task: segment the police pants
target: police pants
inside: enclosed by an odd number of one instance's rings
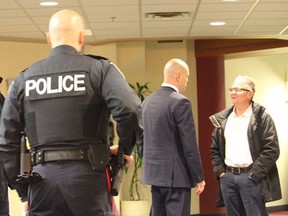
[[[0,216],[9,216],[9,208],[8,193],[8,188],[6,188],[6,191],[4,195],[3,200],[0,201]]]
[[[102,170],[92,170],[90,165],[88,162],[68,161],[61,161],[57,162],[50,162],[42,164],[39,164],[33,167],[33,171],[39,173],[44,180],[38,183],[29,184],[28,194],[29,210],[29,216],[85,216],[112,216],[114,215],[111,209],[111,198],[108,189],[107,177],[105,168]]]

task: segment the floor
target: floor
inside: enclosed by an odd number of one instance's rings
[[[284,211],[286,212],[274,212],[269,214],[269,216],[279,216],[288,215],[288,211]]]

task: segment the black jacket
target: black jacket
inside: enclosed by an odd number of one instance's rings
[[[282,198],[281,194],[281,190],[278,172],[276,164],[276,160],[278,159],[280,153],[277,134],[273,120],[269,114],[265,112],[265,108],[257,103],[252,102],[252,107],[253,113],[250,120],[247,133],[250,150],[253,161],[252,169],[249,172],[249,176],[255,181],[261,184],[262,195],[265,202],[274,201]],[[224,132],[228,116],[232,112],[234,107],[231,107],[211,116],[210,119],[215,127],[212,136],[211,153],[215,176],[219,181],[219,174],[226,171],[226,166],[224,162],[225,156],[225,141]],[[217,207],[225,206],[224,205],[220,189],[217,201]]]

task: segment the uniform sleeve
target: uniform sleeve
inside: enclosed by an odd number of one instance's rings
[[[0,122],[0,162],[4,168],[4,172],[5,176],[1,176],[1,182],[5,177],[11,189],[16,189],[21,197],[26,196],[27,189],[27,185],[21,185],[16,182],[16,179],[19,174],[20,170],[20,144],[21,134],[24,130],[23,124],[24,125],[22,112],[21,107],[23,95],[23,89],[21,85],[25,85],[21,80],[21,75],[12,83],[9,89],[7,99],[6,97],[1,115]]]
[[[177,105],[175,116],[177,122],[177,126],[180,134],[181,140],[183,147],[186,163],[189,168],[190,173],[190,178],[194,185],[204,180],[203,170],[202,165],[200,154],[197,142],[196,135],[194,120],[192,110],[191,102],[186,98],[180,101]]]
[[[102,91],[102,96],[104,99],[114,119],[117,123],[117,133],[120,139],[120,144],[124,145],[124,154],[131,154],[134,146],[142,130],[140,125],[141,109],[141,101],[133,91],[126,81],[124,76],[116,66],[112,63],[110,63],[103,80]]]

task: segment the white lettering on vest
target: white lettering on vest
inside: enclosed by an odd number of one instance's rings
[[[86,91],[86,88],[84,84],[85,82],[85,74],[73,74],[75,75],[71,75],[61,76],[55,77],[57,80],[55,88],[52,88],[52,77],[40,78],[37,80],[27,80],[25,84],[25,96],[30,96],[31,91],[35,91],[38,95],[49,94],[54,94],[63,92],[75,92]]]

